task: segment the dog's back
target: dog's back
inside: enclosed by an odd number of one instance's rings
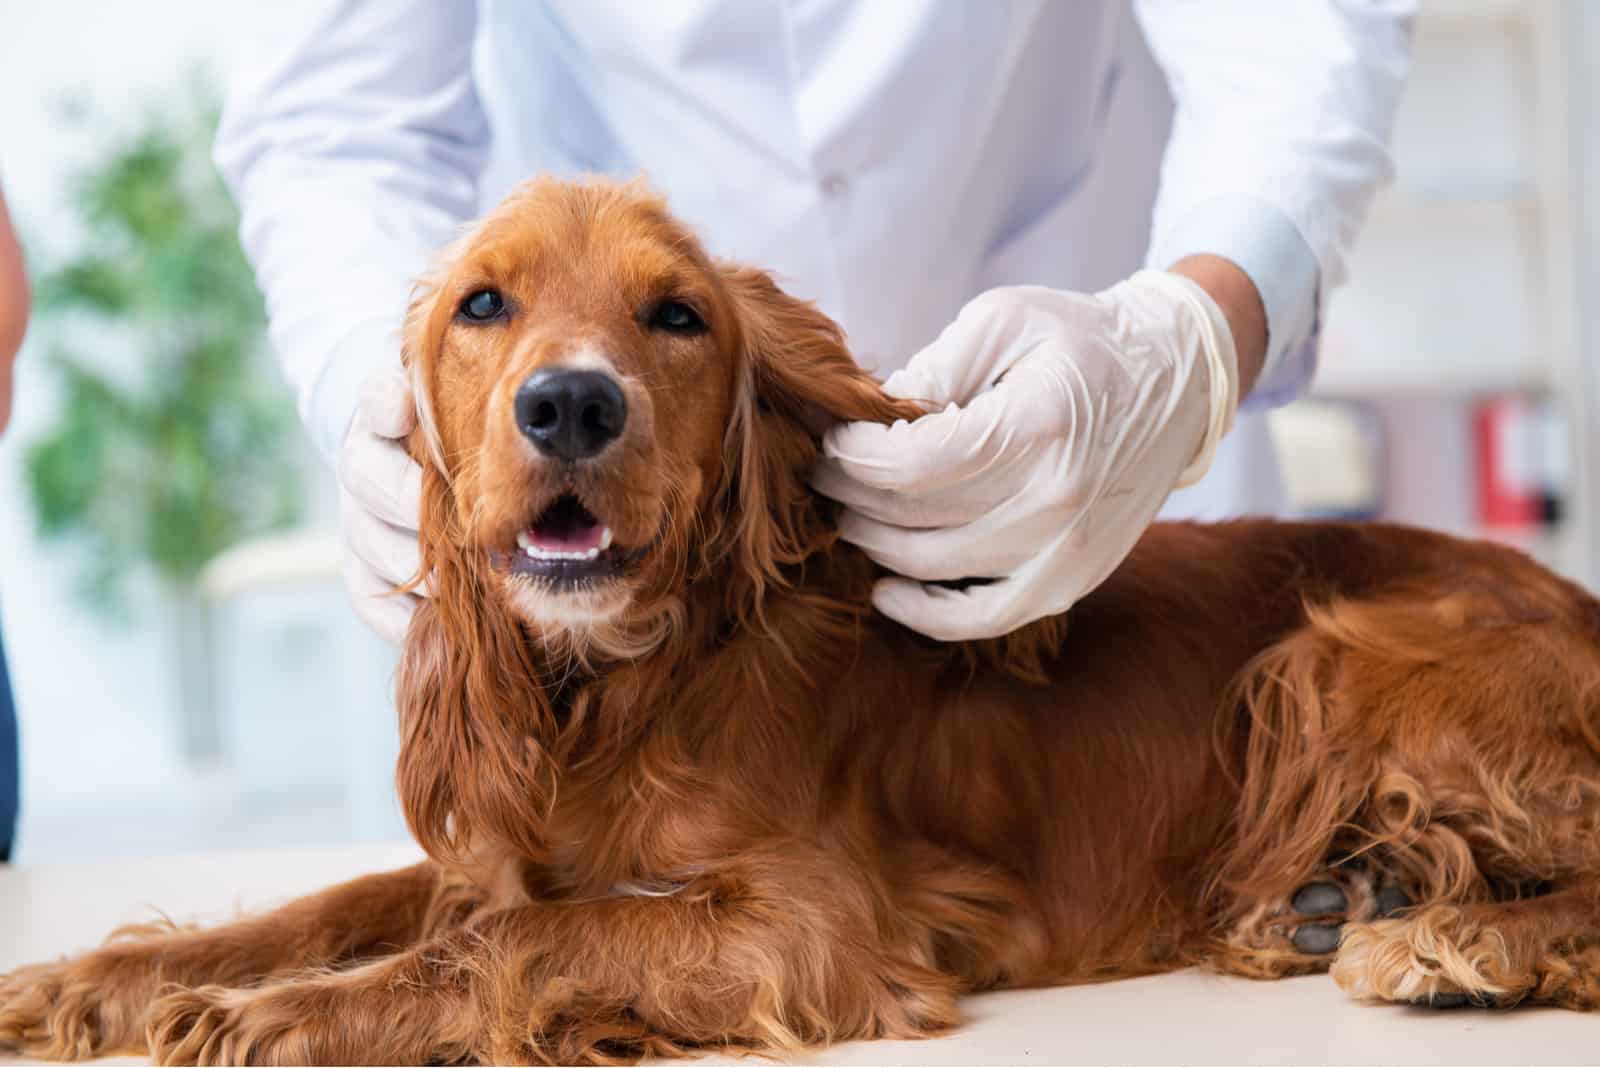
[[[1046,644],[1040,680],[1006,670],[1005,645],[963,656],[879,620],[853,669],[831,686],[822,704],[882,725],[845,736],[859,783],[848,795],[874,794],[902,885],[976,983],[1056,981],[1140,972],[1231,954],[1252,968],[1264,957],[1261,947],[1228,944],[1257,936],[1246,914],[1323,877],[1329,864],[1371,843],[1337,826],[1373,804],[1371,779],[1404,724],[1421,776],[1452,752],[1475,693],[1533,691],[1470,729],[1488,747],[1507,733],[1584,722],[1583,681],[1600,679],[1600,611],[1593,599],[1513,550],[1408,528],[1371,524],[1241,521],[1221,524],[1161,524],[1149,531],[1129,561],[1064,619],[1012,638]],[[1317,961],[1286,943],[1273,967],[1305,970]],[[1413,883],[1427,873],[1405,869],[1382,878]]]

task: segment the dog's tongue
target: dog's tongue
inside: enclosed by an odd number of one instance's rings
[[[534,527],[527,532],[527,543],[524,548],[531,547],[544,552],[578,553],[600,548],[605,528],[598,524],[592,524],[569,530],[553,531],[544,527]]]
[[[551,505],[519,539],[524,549],[530,548],[547,553],[581,553],[608,548],[610,531],[591,514],[573,496],[564,496]]]

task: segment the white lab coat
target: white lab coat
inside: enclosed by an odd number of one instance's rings
[[[1303,389],[1314,367],[1317,308],[1342,273],[1345,255],[1373,190],[1390,172],[1386,144],[1408,58],[1410,3],[1375,0],[1092,0],[369,0],[318,0],[313,11],[263,47],[234,79],[217,145],[217,161],[242,204],[244,242],[268,299],[273,341],[314,437],[330,455],[344,436],[360,382],[378,361],[397,359],[395,334],[409,282],[458,227],[533,173],[646,175],[714,254],[767,267],[843,324],[860,362],[886,375],[932,339],[970,297],[994,285],[1027,283],[1090,291],[1196,251],[1226,255],[1249,273],[1264,296],[1271,338],[1267,371],[1206,479],[1170,500],[1166,513],[1212,517],[1277,509],[1280,489],[1261,409]]]

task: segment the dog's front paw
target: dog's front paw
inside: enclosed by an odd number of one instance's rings
[[[120,1049],[127,1041],[127,1008],[95,969],[80,959],[25,966],[0,977],[0,1049],[35,1057],[80,1061]]]
[[[151,1009],[146,1039],[152,1058],[159,1064],[261,1064],[310,1061],[309,1050],[296,1057],[284,1050],[284,1043],[299,1021],[285,1014],[261,1011],[263,999],[259,991],[226,989],[215,985],[175,991],[160,998]]]
[[[51,965],[34,965],[21,968],[0,977],[0,1050],[42,1055],[51,1034],[51,1020],[62,984],[58,973],[53,975]]]

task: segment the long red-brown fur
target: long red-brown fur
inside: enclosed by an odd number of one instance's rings
[[[406,352],[424,419],[410,446],[425,468],[422,545],[428,599],[413,622],[400,672],[400,798],[429,862],[362,880],[216,930],[141,929],[89,953],[0,978],[0,1045],[51,1058],[145,1049],[164,1061],[604,1061],[719,1047],[771,1050],[851,1038],[925,1036],[958,1025],[961,995],[995,987],[1077,983],[1200,965],[1263,978],[1330,967],[1356,997],[1548,1002],[1592,1009],[1600,998],[1600,604],[1515,551],[1392,526],[1255,522],[1156,525],[1109,581],[1064,615],[991,642],[941,646],[870,612],[874,565],[835,537],[833,508],[803,481],[831,421],[916,418],[917,407],[887,397],[851,360],[837,327],[755,270],[711,263],[651,195],[634,186],[538,182],[524,188],[452,251],[412,308]],[[532,454],[505,413],[520,381],[581,351],[601,351],[630,393],[629,434],[589,468],[561,471]],[[502,550],[557,491],[576,492],[642,554],[608,601],[571,602],[505,575]],[[1316,881],[1344,888],[1339,953],[1297,949],[1293,894]],[[697,302],[711,328],[699,338],[661,337],[638,314],[667,291]],[[515,311],[495,328],[462,326],[453,310],[467,292],[493,283]],[[1385,918],[1374,903],[1386,885],[1412,906]]]

